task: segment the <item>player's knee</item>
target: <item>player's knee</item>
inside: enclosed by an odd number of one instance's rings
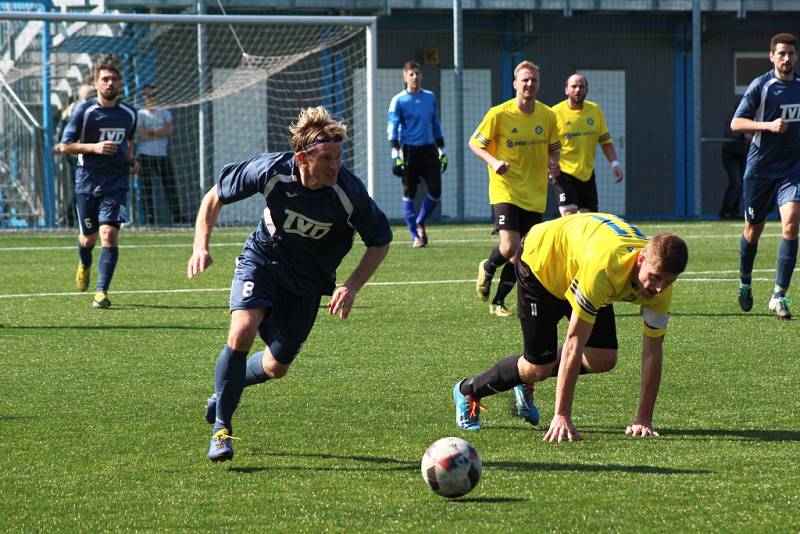
[[[610,371],[616,366],[617,360],[617,349],[593,349],[587,347],[584,353],[582,361],[582,365],[585,370],[590,373],[602,373]]]
[[[782,238],[790,240],[794,240],[798,238],[798,230],[800,226],[797,221],[788,221],[782,225]]]
[[[513,240],[509,240],[501,242],[499,246],[499,250],[501,254],[504,258],[509,259],[513,258],[516,253],[518,246],[518,242]]]
[[[526,383],[531,383],[540,382],[550,377],[551,372],[555,364],[555,361],[549,363],[537,364],[528,361],[524,358],[520,358],[518,365],[518,368],[521,380]]]
[[[257,325],[244,322],[232,322],[229,330],[227,342],[228,346],[238,351],[249,351],[255,339],[257,331]]]
[[[279,379],[285,376],[288,372],[290,366],[279,362],[273,358],[269,358],[265,356],[265,361],[263,365],[264,370],[268,376],[272,379]]]

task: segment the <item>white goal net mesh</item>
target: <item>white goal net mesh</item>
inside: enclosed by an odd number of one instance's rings
[[[351,141],[345,144],[343,159],[346,166],[362,170],[361,177],[366,180],[366,132],[353,131],[353,125],[365,124],[366,102],[353,96],[364,92],[366,55],[364,26],[332,24],[195,24],[87,23],[54,23],[49,58],[54,115],[57,119],[78,97],[80,84],[91,84],[91,66],[102,61],[117,65],[123,74],[123,100],[139,109],[157,107],[170,111],[174,132],[168,139],[168,155],[175,187],[169,187],[169,177],[156,174],[132,178],[128,217],[137,225],[187,224],[193,221],[200,198],[213,183],[223,165],[263,152],[290,150],[288,125],[296,119],[300,107],[322,105],[350,126]],[[41,44],[33,39],[26,54],[5,45],[0,70],[8,86],[25,101],[41,104]],[[57,157],[57,224],[73,225],[71,187],[74,163],[66,157]],[[264,200],[255,198],[224,209],[220,224],[251,224],[259,219]],[[7,36],[7,44],[23,32],[20,22],[0,21],[0,35]],[[198,59],[198,35],[203,45],[202,60]],[[145,101],[144,93],[156,93],[155,99]],[[13,115],[0,109],[0,117]]]

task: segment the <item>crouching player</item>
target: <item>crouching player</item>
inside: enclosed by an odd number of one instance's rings
[[[517,256],[518,308],[524,343],[524,354],[506,356],[480,375],[459,381],[453,388],[457,425],[464,430],[479,430],[480,399],[514,388],[518,414],[534,425],[540,417],[529,385],[557,375],[555,413],[544,441],[580,440],[580,434],[572,423],[573,398],[578,374],[609,372],[616,364],[618,347],[613,302],[628,302],[640,305],[644,326],[640,401],[637,415],[625,433],[632,436],[657,435],[653,427],[653,413],[661,379],[664,337],[668,322],[673,283],[687,265],[688,249],[683,239],[668,233],[660,233],[649,239],[634,226],[614,215],[599,213],[573,215],[533,226]],[[557,348],[557,326],[562,317],[570,317],[563,347]]]

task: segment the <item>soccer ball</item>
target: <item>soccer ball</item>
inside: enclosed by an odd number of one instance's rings
[[[434,493],[449,498],[461,497],[471,491],[479,482],[482,469],[482,462],[476,449],[466,440],[456,437],[445,437],[434,442],[424,453],[421,464],[421,471],[423,478]]]

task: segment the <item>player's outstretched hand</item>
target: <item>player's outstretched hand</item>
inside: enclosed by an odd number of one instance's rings
[[[330,315],[338,315],[342,319],[346,319],[349,315],[355,299],[355,292],[345,286],[339,286],[334,292],[328,305],[328,311]]]
[[[625,435],[633,437],[645,437],[654,436],[658,437],[659,435],[653,428],[652,423],[645,423],[635,422],[626,428]]]
[[[549,428],[542,441],[551,442],[558,442],[567,441],[571,442],[581,440],[581,436],[570,419],[559,415],[555,415],[552,420]]]
[[[213,259],[208,251],[199,251],[193,253],[189,260],[187,268],[187,277],[190,279],[194,278],[197,274],[206,270],[212,265]]]

